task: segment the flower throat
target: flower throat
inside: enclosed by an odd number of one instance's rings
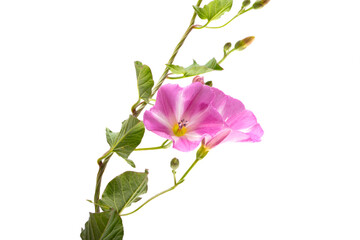
[[[182,120],[178,122],[174,125],[173,130],[174,134],[178,137],[180,137],[186,134],[187,130],[186,127],[188,123],[188,121],[184,119],[182,119]]]

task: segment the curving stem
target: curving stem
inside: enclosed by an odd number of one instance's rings
[[[187,29],[182,37],[180,41],[175,48],[174,52],[170,58],[164,71],[158,82],[154,87],[152,91],[151,97],[153,97],[161,86],[167,77],[168,75],[169,70],[170,70],[168,66],[172,64],[178,52],[182,46],[189,34],[196,26],[194,25],[197,14],[195,10],[191,20],[191,21]],[[147,104],[146,102],[142,102],[137,110],[133,112],[133,116],[138,117],[142,110],[144,109]],[[198,0],[196,6],[200,6],[202,0]]]

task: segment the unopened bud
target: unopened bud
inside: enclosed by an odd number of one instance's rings
[[[212,81],[208,81],[204,84],[210,87],[214,86],[213,85]]]
[[[260,0],[256,2],[253,4],[253,9],[259,9],[263,7],[267,4],[268,4],[270,0]]]
[[[195,76],[192,81],[192,83],[199,82],[203,84],[204,84],[204,77],[197,75],[199,76]]]
[[[230,49],[232,44],[229,42],[227,42],[224,46],[224,52],[226,52]]]
[[[175,158],[174,157],[171,161],[170,165],[173,170],[176,170],[179,166],[179,159]]]
[[[242,4],[243,9],[244,8],[249,5],[251,1],[249,0],[244,0]]]
[[[239,51],[243,50],[249,46],[254,40],[255,38],[254,36],[250,36],[250,37],[245,38],[242,40],[238,41],[235,45],[234,49],[239,50]]]

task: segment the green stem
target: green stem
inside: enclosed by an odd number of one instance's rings
[[[178,184],[182,183],[183,182],[185,178],[192,169],[197,163],[197,162],[201,159],[197,158],[188,169],[183,175],[178,182]]]
[[[180,180],[176,182],[175,175],[174,173],[174,186],[171,187],[155,195],[149,199],[136,209],[133,211],[129,213],[123,214],[120,215],[122,216],[126,216],[134,213],[141,209],[141,208],[154,199],[168,192],[173,190],[182,183],[184,182],[185,178],[192,169],[200,159],[198,158],[197,158],[184,174],[180,179]]]
[[[109,151],[105,153],[102,157],[99,158],[97,162],[98,162],[99,168],[96,180],[96,185],[94,197],[95,212],[97,213],[100,212],[100,208],[98,202],[99,202],[100,192],[102,177],[108,162],[110,159],[113,153],[109,150]],[[104,161],[101,160],[105,159],[104,160]]]
[[[186,78],[188,77],[183,76],[172,77],[168,76],[167,79],[174,80]],[[187,76],[189,77],[191,76]]]
[[[172,170],[174,181],[174,187],[177,183],[176,178],[176,171],[174,170]]]
[[[169,189],[163,191],[155,195],[149,199],[139,207],[135,210],[129,213],[119,215],[122,216],[126,216],[134,213],[141,209],[141,208],[149,202],[158,197],[176,188],[177,185],[173,185],[175,186],[169,188]]]
[[[232,49],[232,50],[226,53],[223,57],[218,63],[219,64],[221,64],[226,58],[228,56],[236,49]]]
[[[212,21],[208,21],[205,25],[201,26],[198,26],[194,28],[196,29],[202,29],[206,27],[207,27],[207,25]]]
[[[194,11],[192,18],[188,27],[181,39],[180,41],[175,48],[175,49],[172,54],[163,73],[158,82],[153,89],[150,98],[151,98],[155,95],[158,90],[162,85],[166,78],[170,69],[169,69],[168,65],[172,64],[178,52],[182,46],[189,34],[192,30],[194,27],[195,19],[197,15],[198,14]],[[133,112],[133,116],[138,117],[142,110],[144,109],[147,104],[146,102],[143,102],[136,111]],[[202,0],[198,0],[196,6],[200,6]]]
[[[133,151],[143,151],[152,150],[165,149],[165,147],[161,146],[157,146],[159,147],[155,147],[143,148],[138,148]]]
[[[139,106],[140,102],[140,97],[137,102],[131,107],[131,112],[134,113],[135,112],[137,107]]]
[[[220,26],[214,27],[207,27],[208,23],[202,27],[205,27],[211,29],[216,29],[224,27],[227,25],[239,16],[253,9],[253,7],[250,7],[250,8],[244,11],[241,11],[241,9],[237,15],[236,15],[230,20],[226,23]]]
[[[154,150],[161,149],[165,149],[169,148],[172,143],[170,140],[166,140],[161,146],[156,147],[142,148],[138,148],[133,151],[139,151]]]
[[[100,210],[98,204],[99,199],[102,176],[105,170],[107,164],[109,160],[112,155],[112,151],[107,151],[102,157],[98,159],[99,169],[97,176],[95,192],[94,196],[95,212],[99,212]],[[179,50],[182,46],[185,40],[194,27],[194,23],[197,15],[195,11],[190,22],[189,26],[174,50],[173,53],[168,62],[168,66],[172,64]],[[132,112],[133,116],[138,117],[141,112],[145,107],[148,104],[145,102],[140,103],[140,99],[132,106]],[[165,80],[167,76],[170,69],[167,66],[157,84],[153,89],[150,98],[154,96]],[[200,6],[203,0],[198,0],[196,6]],[[105,158],[104,162],[101,161]],[[139,109],[135,108],[139,107]]]

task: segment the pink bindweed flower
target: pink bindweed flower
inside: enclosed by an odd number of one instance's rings
[[[171,84],[164,85],[159,89],[155,106],[144,113],[144,123],[146,128],[151,131],[162,137],[169,139],[173,141],[173,147],[181,151],[190,151],[196,148],[205,136],[213,136],[224,127],[224,123],[223,118],[220,113],[210,104],[215,97],[213,89],[198,82],[196,82],[182,89],[179,85]]]
[[[213,148],[219,144],[223,142],[229,141],[236,142],[259,142],[264,133],[261,127],[257,122],[255,115],[250,111],[246,110],[242,102],[229,96],[224,94],[223,92],[216,88],[212,88],[215,94],[215,98],[212,103],[213,106],[222,116],[226,126],[213,137],[207,136],[203,139],[202,144],[205,148],[209,149]]]

